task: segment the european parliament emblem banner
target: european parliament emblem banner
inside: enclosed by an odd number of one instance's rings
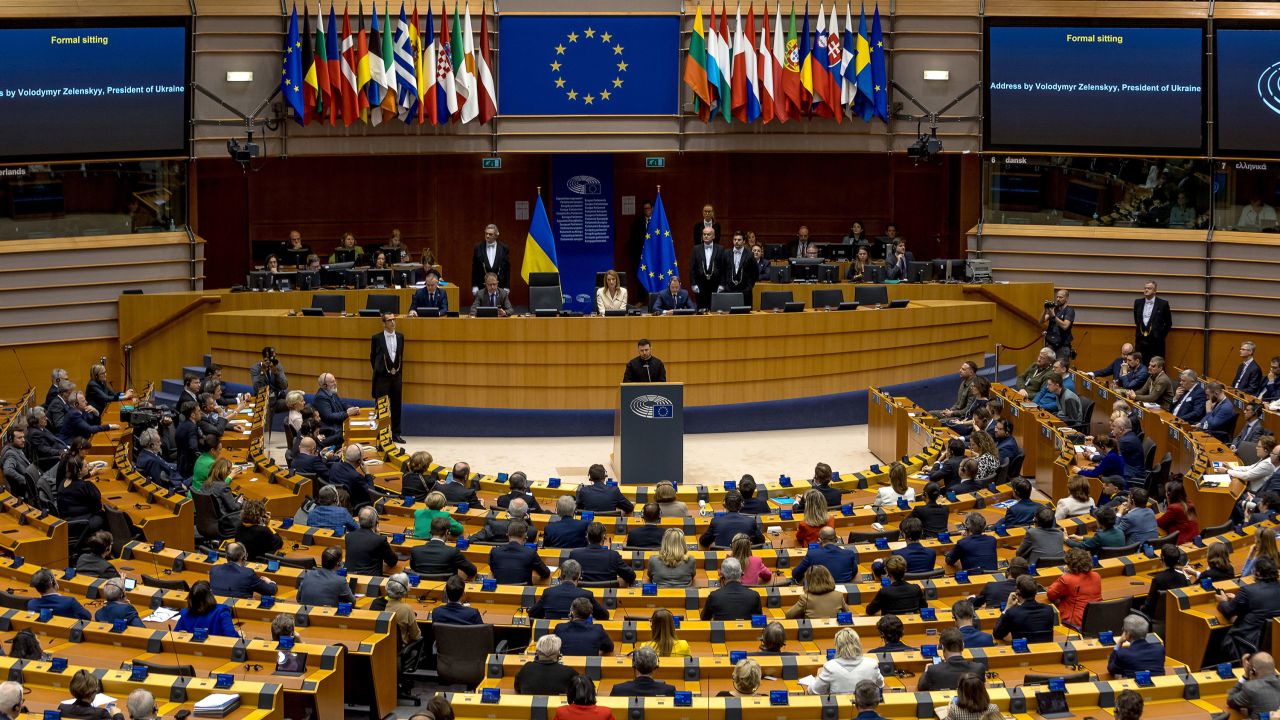
[[[679,19],[675,16],[535,16],[505,15],[500,17],[501,58],[498,81],[503,115],[678,115],[680,46]]]
[[[612,268],[614,263],[614,243],[612,202],[614,181],[613,155],[556,154],[552,156],[552,198],[551,219],[556,239],[557,256],[565,309],[589,313],[595,308],[595,274]]]

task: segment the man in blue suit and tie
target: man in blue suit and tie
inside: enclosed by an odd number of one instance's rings
[[[906,543],[904,547],[894,551],[890,554],[902,556],[907,563],[907,573],[929,572],[935,569],[937,554],[934,550],[924,547],[920,542],[923,536],[923,524],[920,519],[913,517],[907,517],[900,524],[900,531]]]
[[[758,516],[745,515],[740,512],[743,504],[743,497],[736,489],[727,493],[723,502],[724,514],[714,517],[699,541],[703,549],[713,546],[728,548],[737,534],[742,533],[749,536],[753,545],[763,543],[764,539]]]
[[[828,569],[837,583],[851,582],[857,573],[857,557],[855,552],[841,547],[837,544],[838,537],[834,528],[824,527],[819,532],[819,548],[809,550],[793,573],[793,578],[797,584],[801,584],[805,574],[810,567],[821,565]]]
[[[1221,383],[1214,381],[1205,385],[1206,391],[1206,414],[1197,426],[1224,442],[1229,442],[1236,419],[1236,409],[1233,403],[1225,394],[1225,388]]]
[[[543,580],[550,576],[550,570],[540,558],[536,549],[527,547],[525,543],[528,527],[523,521],[512,521],[508,527],[508,544],[495,547],[490,551],[489,560],[490,572],[499,584],[530,585],[532,574],[536,573]]]
[[[330,373],[322,373],[318,380],[319,387],[313,399],[313,406],[319,413],[326,432],[327,440],[331,440],[335,437],[339,438],[334,444],[339,444],[346,419],[358,414],[358,408],[349,405],[338,395],[338,386],[335,376]]]
[[[627,537],[626,542],[626,547],[656,549],[660,547],[666,530],[660,523],[661,515],[660,506],[654,502],[644,504],[642,515],[644,524],[631,530]]]
[[[1138,671],[1148,671],[1153,675],[1160,675],[1164,673],[1165,649],[1162,644],[1148,641],[1149,622],[1137,614],[1127,616],[1123,622],[1123,633],[1116,640],[1116,645],[1108,660],[1108,671],[1112,678],[1133,677]]]
[[[628,515],[634,511],[634,504],[620,493],[619,488],[615,485],[606,485],[607,472],[601,464],[592,464],[588,472],[589,484],[579,486],[577,493],[577,509],[581,511],[588,511],[604,513],[620,510]]]
[[[210,582],[212,590],[216,596],[236,598],[252,598],[255,593],[264,596],[274,596],[278,589],[276,583],[260,576],[253,570],[247,567],[247,552],[243,544],[236,542],[228,544],[225,551],[226,562],[215,565],[210,569]]]
[[[298,451],[289,465],[290,470],[296,473],[303,473],[325,482],[329,482],[330,464],[318,453],[315,439],[309,436],[304,436],[299,440]]]
[[[1253,357],[1256,347],[1255,343],[1251,341],[1241,343],[1239,351],[1242,361],[1235,374],[1232,387],[1241,392],[1253,396],[1257,396],[1265,386],[1264,375],[1260,367]]]
[[[583,579],[589,582],[606,582],[619,580],[629,586],[635,582],[636,573],[622,558],[619,553],[606,545],[606,537],[605,526],[599,522],[591,522],[587,530],[587,547],[576,549],[570,552],[570,559],[576,561],[581,565]]]
[[[587,545],[586,533],[588,522],[573,517],[576,510],[576,503],[573,497],[568,495],[563,495],[556,501],[556,513],[559,517],[558,521],[548,523],[543,532],[543,546],[547,548],[581,548]]]
[[[444,291],[438,287],[440,279],[438,271],[429,266],[425,272],[425,287],[416,291],[412,298],[409,313],[409,317],[418,317],[418,309],[429,308],[436,308],[439,317],[445,317],[448,311],[448,300]]]
[[[668,284],[668,289],[658,293],[653,303],[652,309],[655,314],[662,313],[668,314],[677,309],[695,309],[696,305],[691,299],[687,291],[681,289],[681,282],[679,277],[673,275]]]
[[[41,569],[32,574],[31,585],[41,596],[30,600],[27,605],[27,611],[37,613],[48,608],[54,616],[83,620],[91,620],[90,614],[75,598],[62,595],[58,592],[58,584],[52,572],[47,569]]]
[[[94,621],[113,625],[116,620],[125,620],[128,626],[137,627],[145,627],[137,611],[130,603],[124,601],[125,593],[123,578],[112,578],[104,583],[102,591],[105,604],[94,613]]]
[[[574,558],[562,562],[559,570],[560,584],[546,588],[539,596],[538,600],[529,611],[529,617],[537,619],[567,619],[570,615],[572,603],[579,598],[586,598],[591,604],[593,618],[597,620],[609,620],[609,613],[598,602],[591,591],[577,587],[582,574],[582,567]]]
[[[446,604],[438,606],[431,611],[431,622],[438,624],[463,625],[479,625],[484,623],[483,617],[479,611],[462,603],[465,592],[466,581],[457,575],[453,575],[445,584]]]
[[[1171,412],[1178,418],[1189,424],[1197,424],[1206,414],[1204,388],[1195,371],[1188,368],[1183,370],[1180,375],[1179,386],[1172,401]]]

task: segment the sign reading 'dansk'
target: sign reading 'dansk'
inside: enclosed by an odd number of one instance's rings
[[[640,417],[650,419],[673,419],[674,406],[671,400],[663,396],[650,394],[637,397],[631,402],[630,406],[633,413]]]

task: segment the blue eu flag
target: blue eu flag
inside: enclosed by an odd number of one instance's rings
[[[511,15],[500,18],[503,63],[499,66],[498,93],[502,98],[504,115],[678,115],[680,43],[679,17],[673,16],[531,16]]]
[[[639,279],[646,290],[650,293],[657,293],[667,288],[671,278],[678,275],[678,268],[672,235],[661,197],[659,192],[646,232],[639,269]]]

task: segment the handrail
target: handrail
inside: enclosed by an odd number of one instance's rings
[[[964,286],[961,292],[979,294],[988,301],[1003,309],[1029,324],[1040,327],[1040,320],[1007,300],[993,293],[984,286]]]
[[[136,348],[139,344],[170,324],[188,314],[197,308],[206,304],[216,304],[221,302],[221,297],[214,295],[203,295],[193,299],[156,322],[121,343],[122,347]]]

